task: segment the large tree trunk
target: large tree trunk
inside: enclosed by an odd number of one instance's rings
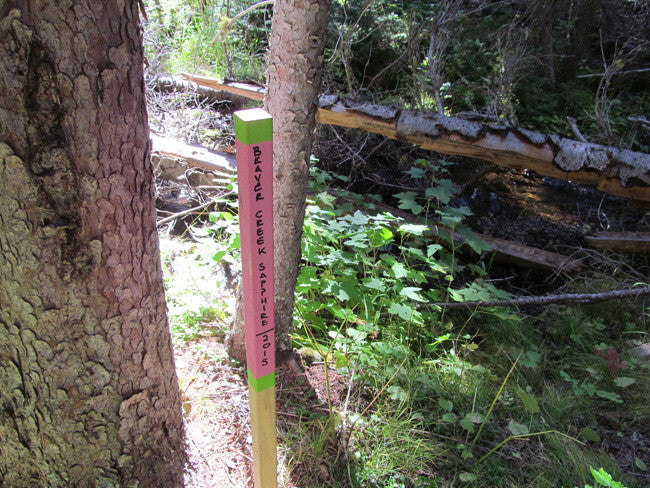
[[[130,486],[182,486],[185,460],[181,404],[168,326],[155,221],[153,174],[150,158],[142,69],[143,56],[137,1],[107,2],[100,0],[23,1],[0,2],[0,252],[0,485],[9,487]]]
[[[265,100],[267,110],[274,118],[274,184],[275,294],[276,341],[279,358],[291,350],[288,333],[292,325],[295,288],[301,254],[301,241],[309,173],[309,162],[315,124],[316,101],[320,89],[324,46],[330,6],[330,0],[307,0],[300,2],[277,0],[274,6],[268,72],[268,89]]]

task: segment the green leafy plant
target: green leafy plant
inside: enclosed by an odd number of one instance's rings
[[[596,471],[593,467],[589,467],[590,471],[593,477],[596,484],[595,486],[589,485],[585,485],[584,488],[610,487],[613,488],[625,488],[623,484],[614,480],[611,475],[602,468]]]

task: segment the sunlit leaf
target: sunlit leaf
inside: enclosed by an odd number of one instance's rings
[[[441,398],[438,401],[438,403],[442,409],[450,413],[453,409],[453,404],[451,401]]]
[[[523,424],[518,423],[513,420],[510,420],[508,424],[508,428],[513,435],[527,435],[529,434],[529,430],[527,426]]]
[[[614,384],[615,384],[620,387],[624,388],[629,386],[636,382],[636,378],[626,377],[619,377],[614,379]]]

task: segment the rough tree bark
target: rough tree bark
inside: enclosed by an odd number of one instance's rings
[[[308,0],[297,2],[286,0],[276,0],[274,6],[267,78],[269,82],[265,101],[266,109],[274,117],[274,215],[275,253],[275,317],[277,357],[281,361],[291,349],[288,333],[292,325],[293,316],[294,294],[301,254],[301,240],[305,209],[311,149],[315,124],[316,103],[321,81],[324,44],[331,0]],[[229,341],[229,353],[239,359],[243,359],[243,326],[241,319],[235,318]]]
[[[291,350],[288,333],[292,325],[295,288],[301,254],[301,241],[309,173],[309,163],[315,125],[316,103],[321,83],[323,56],[331,0],[306,0],[302,2],[277,0],[274,7],[268,71],[268,88],[265,100],[266,108],[274,119],[274,188],[275,288],[276,342],[279,355]]]
[[[181,404],[168,326],[155,222],[153,172],[150,160],[142,68],[143,56],[137,1],[9,0],[0,5],[0,278],[0,485],[8,487],[129,486],[182,486],[185,460]]]

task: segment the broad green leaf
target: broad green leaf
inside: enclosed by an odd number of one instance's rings
[[[414,179],[418,179],[423,178],[426,176],[426,172],[424,169],[413,166],[408,170],[403,172],[406,174],[410,176]]]
[[[400,279],[404,278],[408,276],[408,270],[404,265],[404,264],[397,262],[392,267],[393,274],[396,279]]]
[[[626,377],[619,377],[614,379],[614,383],[618,386],[624,388],[629,386],[636,382],[636,378]]]
[[[384,281],[377,278],[371,278],[363,281],[363,285],[368,288],[383,292],[386,290],[385,282]]]
[[[483,415],[477,412],[469,412],[465,414],[465,418],[472,422],[472,423],[477,424],[481,423],[483,421],[484,417]]]
[[[513,420],[509,420],[511,421],[508,424],[508,428],[513,435],[527,435],[529,434],[529,430],[527,426],[523,424],[518,423]]]
[[[637,457],[636,456],[634,461],[635,463],[636,467],[642,471],[647,471],[647,466],[645,462],[639,458]]]
[[[327,192],[322,192],[317,195],[316,194],[316,198],[326,205],[326,206],[331,207],[336,200],[336,197]]]
[[[410,191],[406,192],[399,193],[395,195],[399,200],[400,202],[398,206],[399,208],[407,210],[411,210],[417,216],[424,208],[415,201],[417,194],[414,192]]]
[[[414,317],[416,312],[414,308],[404,304],[392,303],[388,310],[388,312],[392,314],[397,315],[404,320],[410,320]]]
[[[600,436],[592,429],[587,427],[581,429],[580,433],[580,437],[585,440],[593,442],[600,442],[601,440]]]
[[[467,449],[464,449],[461,455],[462,460],[463,459],[469,459],[473,458],[473,454],[471,450]],[[470,433],[472,433],[471,431]]]
[[[420,236],[426,231],[428,230],[428,227],[424,225],[414,224],[403,224],[399,226],[398,230],[402,232]]]
[[[459,479],[464,482],[469,482],[476,481],[479,477],[475,474],[467,472],[461,472],[459,475]]]
[[[346,332],[349,337],[355,341],[360,342],[364,340],[368,336],[367,332],[352,328],[348,328]]]
[[[595,481],[606,487],[615,488],[624,488],[622,484],[618,482],[613,480],[612,476],[608,473],[601,467],[597,472],[594,468],[590,467],[591,474],[593,475]]]
[[[359,210],[357,210],[352,216],[348,215],[345,216],[344,219],[353,224],[360,225],[364,225],[368,223],[369,219],[366,215],[365,215]]]
[[[473,433],[474,431],[474,426],[472,421],[466,417],[464,417],[459,421],[459,425],[469,433]]]
[[[454,183],[447,179],[441,179],[436,181],[436,186],[432,188],[427,188],[424,195],[428,198],[436,198],[444,205],[448,204],[454,194],[458,188]]]
[[[228,252],[224,250],[216,252],[213,256],[213,260],[217,262],[221,262],[227,253]]]
[[[517,396],[520,400],[524,406],[527,411],[532,414],[540,413],[540,408],[538,403],[534,396],[520,388],[517,388],[516,391]]]
[[[399,386],[395,385],[391,385],[388,389],[390,394],[390,398],[395,401],[399,401],[403,402],[408,400],[408,393],[404,389]]]
[[[416,257],[422,261],[426,262],[428,261],[422,249],[415,247],[402,247],[402,250],[406,253],[407,253]]]
[[[455,423],[457,419],[457,417],[454,413],[450,412],[446,412],[441,418],[442,421],[444,422],[451,423]]]
[[[329,287],[329,293],[341,301],[346,301],[350,299],[350,295],[346,291],[341,284],[334,282],[333,281]]]
[[[416,301],[422,302],[426,301],[422,295],[420,294],[421,288],[415,287],[405,287],[398,293],[401,295]]]
[[[531,368],[537,368],[540,360],[542,356],[539,352],[532,350],[528,350],[521,359],[520,362],[521,365]]]
[[[465,238],[465,243],[471,247],[474,252],[480,254],[484,251],[488,251],[492,249],[492,247],[484,241],[478,237],[475,233],[468,229],[464,228],[458,230]]]
[[[595,393],[598,397],[604,398],[610,400],[617,403],[623,403],[623,401],[619,395],[615,393],[601,390],[596,388]]]
[[[591,383],[582,383],[581,385],[580,383],[580,388],[586,392],[586,394],[590,396],[590,397],[597,393],[597,389],[595,384]],[[604,393],[608,393],[606,392],[601,392]],[[602,397],[605,398],[607,397]]]
[[[427,255],[429,258],[431,257],[438,252],[438,251],[443,249],[443,246],[442,246],[438,244],[433,244],[428,246],[427,247]]]
[[[453,409],[453,403],[450,401],[445,399],[439,398],[438,403],[442,409],[446,410],[447,412],[451,412]]]
[[[392,231],[385,227],[383,227],[378,229],[376,228],[369,229],[367,232],[367,236],[370,243],[373,247],[379,247],[388,244],[393,239],[394,235]]]

